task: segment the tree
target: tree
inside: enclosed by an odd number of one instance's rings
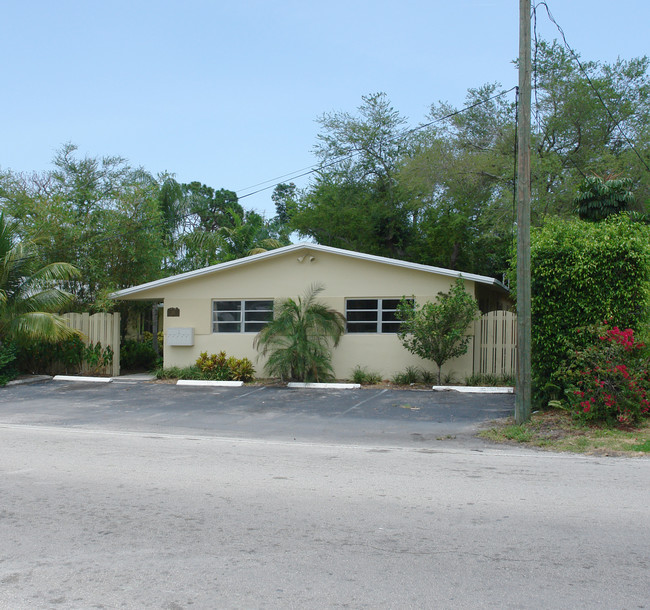
[[[313,284],[297,301],[290,298],[277,302],[275,306],[274,319],[263,328],[254,339],[254,346],[264,356],[268,356],[265,368],[268,374],[285,379],[312,382],[326,381],[334,377],[331,362],[331,348],[337,346],[345,328],[345,321],[343,315],[316,300],[317,295],[324,290],[324,286]]]
[[[309,236],[326,245],[337,245],[364,252],[402,258],[406,252],[412,231],[412,212],[409,197],[402,189],[397,179],[399,161],[409,148],[410,136],[404,125],[406,121],[391,105],[383,92],[363,97],[357,116],[342,112],[324,114],[318,121],[322,128],[314,151],[321,164],[316,180],[304,193],[292,218],[292,227],[302,235]],[[340,213],[345,213],[353,224],[340,221]]]
[[[34,243],[27,241],[19,241],[15,225],[6,221],[4,215],[0,213],[0,347],[5,341],[23,338],[50,341],[66,338],[76,334],[58,313],[72,302],[73,296],[58,287],[57,283],[70,280],[78,276],[77,270],[69,264],[56,262],[40,266]]]
[[[580,328],[590,325],[602,325],[603,321],[608,321],[622,329],[631,328],[637,333],[646,331],[650,309],[650,230],[647,225],[634,221],[625,214],[618,214],[599,222],[584,222],[577,219],[556,218],[531,231],[532,333],[532,368],[535,396],[543,405],[549,398],[557,398],[561,387],[557,375],[569,352],[587,347],[584,342],[586,335]],[[509,275],[512,290],[516,290],[516,260],[512,260]]]
[[[463,279],[458,277],[448,293],[438,292],[436,303],[426,302],[419,309],[414,300],[403,299],[398,306],[397,316],[402,322],[398,336],[405,348],[419,357],[434,361],[438,367],[438,383],[441,383],[441,372],[443,364],[451,359],[461,356],[467,352],[470,337],[466,335],[469,324],[477,318],[479,311],[476,301],[465,289]]]
[[[627,178],[608,177],[604,178],[595,175],[586,177],[579,187],[577,196],[574,201],[579,217],[584,220],[599,221],[611,215],[624,211],[630,211],[634,203],[634,196],[631,191],[632,183],[631,179]]]
[[[163,257],[165,252],[161,211],[158,201],[159,184],[153,176],[141,169],[133,169],[121,157],[77,157],[75,145],[67,144],[54,156],[54,170],[29,176],[9,172],[1,177],[0,200],[7,215],[16,221],[16,230],[23,239],[39,241],[37,253],[42,266],[54,262],[66,262],[80,270],[79,279],[71,280],[66,286],[80,304],[93,306],[103,293],[160,277]]]

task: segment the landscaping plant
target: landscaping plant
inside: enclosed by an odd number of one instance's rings
[[[621,330],[618,326],[601,325],[588,327],[581,331],[585,336],[588,346],[571,352],[564,367],[558,372],[558,380],[564,384],[566,399],[565,403],[576,418],[585,422],[602,422],[608,425],[635,425],[644,417],[650,417],[650,385],[649,362],[645,345],[637,340],[632,329]]]
[[[296,300],[289,298],[275,303],[274,319],[265,326],[256,336],[254,344],[263,356],[269,356],[264,368],[269,375],[279,377],[283,380],[291,380],[305,382],[318,382],[333,379],[333,370],[331,364],[331,348],[337,346],[345,328],[345,319],[340,313],[317,301],[317,295],[324,290],[324,286],[314,284],[303,295]]]
[[[633,222],[624,214],[617,214],[598,223],[564,219],[550,220],[542,227],[531,232],[531,281],[532,353],[531,360],[536,401],[542,405],[552,398],[561,398],[561,381],[556,377],[569,350],[588,348],[587,336],[577,328],[601,323],[605,319],[616,320],[620,328],[643,329],[648,320],[650,287],[650,228],[640,223]],[[516,261],[512,260],[510,271],[511,288],[515,288],[516,276]]]
[[[442,366],[449,360],[464,355],[467,351],[470,338],[466,333],[469,326],[478,316],[479,311],[475,298],[465,291],[463,279],[458,277],[448,293],[439,292],[435,303],[427,302],[418,308],[414,300],[402,299],[398,307],[397,316],[401,323],[400,331],[398,337],[407,350],[425,359],[432,360],[438,367],[438,385],[442,381]]]

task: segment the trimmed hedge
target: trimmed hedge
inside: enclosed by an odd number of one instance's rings
[[[531,231],[531,266],[532,366],[536,397],[543,400],[554,396],[560,387],[556,374],[563,364],[569,350],[583,347],[584,335],[579,335],[578,328],[610,321],[622,328],[633,328],[637,334],[645,332],[650,308],[650,227],[632,221],[625,215],[618,215],[599,223],[590,223],[579,220],[553,219],[542,227]],[[516,275],[516,261],[512,262],[510,273],[513,286]]]

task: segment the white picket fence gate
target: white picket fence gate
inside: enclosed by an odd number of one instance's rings
[[[483,315],[475,323],[474,356],[474,362],[473,369],[475,374],[510,375],[515,375],[517,368],[517,317],[515,313],[507,311],[493,311]]]
[[[83,335],[82,339],[86,345],[101,343],[102,348],[110,346],[113,352],[113,358],[112,365],[109,370],[102,371],[103,374],[107,374],[113,376],[119,376],[120,372],[120,312],[111,314],[107,313],[99,313],[91,315],[87,313],[68,313],[63,316],[70,327],[80,331]]]

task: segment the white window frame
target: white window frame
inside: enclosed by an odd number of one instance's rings
[[[350,297],[345,299],[346,334],[390,334],[394,335],[398,334],[399,330],[384,330],[384,324],[395,324],[396,320],[383,320],[384,314],[397,311],[397,306],[393,307],[384,305],[385,302],[390,301],[399,303],[402,299],[401,297],[387,297],[383,298],[365,297]],[[351,312],[376,312],[375,320],[349,320]],[[377,307],[357,308],[349,308],[350,301],[362,301],[377,302]],[[370,325],[374,323],[374,329],[363,330],[349,330],[349,324],[365,324]],[[414,299],[406,299],[411,302]]]
[[[254,330],[246,330],[246,325],[257,324],[267,324],[273,317],[273,311],[274,299],[233,299],[221,298],[219,299],[213,299],[211,309],[212,333],[219,334],[256,334],[260,329],[259,327]],[[247,318],[247,314],[261,313],[260,312],[270,313],[269,319],[264,321],[256,320]],[[251,303],[270,303],[270,308],[253,310],[246,307]],[[237,303],[240,308],[228,309],[217,309],[217,303]],[[218,320],[218,313],[235,315],[233,320]],[[219,324],[226,325],[238,325],[238,330],[229,330],[219,329]]]

